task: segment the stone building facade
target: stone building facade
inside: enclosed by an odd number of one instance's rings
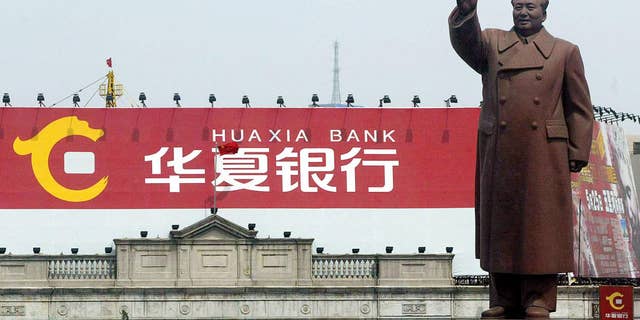
[[[488,287],[455,285],[452,275],[452,254],[360,254],[332,255],[312,252],[313,239],[283,238],[259,238],[256,231],[241,227],[217,215],[212,215],[184,229],[171,231],[166,239],[116,239],[113,252],[102,255],[14,255],[3,252],[0,256],[0,319],[81,319],[85,320],[128,319],[351,319],[473,319],[488,306]],[[597,287],[560,287],[557,318],[590,319],[597,308]],[[636,310],[640,310],[640,304],[636,300]]]

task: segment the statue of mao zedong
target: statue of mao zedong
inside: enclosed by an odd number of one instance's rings
[[[478,0],[457,0],[457,5],[449,17],[450,38],[455,51],[470,67],[482,76],[483,90],[483,104],[479,121],[477,149],[475,210],[476,222],[476,255],[483,269],[490,273],[490,308],[482,313],[482,318],[547,318],[556,308],[557,274],[574,270],[570,172],[579,172],[588,162],[592,138],[593,112],[580,51],[576,45],[553,36],[544,28],[549,0],[512,0],[514,26],[510,31],[494,29],[481,30],[476,10]]]

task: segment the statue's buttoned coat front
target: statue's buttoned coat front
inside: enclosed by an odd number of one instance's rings
[[[464,61],[482,76],[483,90],[483,104],[479,122],[476,169],[476,255],[485,271],[497,273],[534,274],[549,274],[573,271],[573,216],[569,164],[570,160],[588,161],[592,138],[593,112],[581,56],[577,46],[552,36],[544,29],[529,38],[521,38],[514,30],[508,31],[493,29],[481,31],[475,10],[466,16],[460,16],[457,7],[449,18],[451,40],[454,48]]]

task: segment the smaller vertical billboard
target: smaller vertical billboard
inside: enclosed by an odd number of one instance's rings
[[[638,201],[627,142],[622,128],[597,122],[593,132],[593,141],[589,164],[581,173],[572,175],[574,211],[574,245],[576,264],[576,274],[580,276],[608,278],[614,277],[635,278],[640,276],[638,258],[640,254],[640,226]]]

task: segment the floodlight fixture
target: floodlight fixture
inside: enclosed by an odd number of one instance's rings
[[[4,103],[4,106],[11,106],[11,105],[10,101],[11,103],[10,95],[8,93],[4,93],[3,96],[2,102]]]
[[[383,107],[383,103],[386,104],[391,103],[391,99],[390,99],[389,95],[384,95],[384,97],[380,99],[379,100],[379,107]]]
[[[76,94],[73,94],[72,100],[74,104],[74,107],[79,107],[80,98],[79,94],[75,93]]]
[[[173,100],[175,101],[176,105],[176,107],[181,107],[180,102],[181,98],[179,93],[174,93]]]
[[[287,108],[286,107],[283,96],[278,96],[277,99],[276,103],[282,108],[283,107]]]
[[[43,93],[38,93],[37,96],[37,101],[40,107],[46,107],[45,103],[44,105],[45,98]]]
[[[246,108],[250,108],[251,107],[250,103],[250,99],[249,99],[248,95],[243,95],[242,99],[242,103]]]
[[[147,98],[145,93],[144,92],[140,92],[139,96],[138,98],[141,103],[144,109],[145,108],[147,107],[147,106],[145,102]]]
[[[458,103],[458,99],[457,99],[456,95],[451,95],[450,98],[449,98],[445,100],[446,106],[448,108],[450,108],[452,103]]]
[[[317,107],[318,107],[317,101],[318,102],[319,102],[319,98],[317,94],[313,94],[311,99],[312,103],[312,106]]]
[[[209,98],[208,100],[211,105],[212,109],[214,106],[214,102],[218,101],[217,100],[215,94],[209,94]]]
[[[355,101],[353,94],[349,93],[347,97],[346,104],[347,102],[347,107],[352,107],[352,104],[356,102]]]
[[[412,102],[414,107],[419,107],[419,105],[421,102],[421,100],[419,96],[418,95],[414,95],[414,96],[411,102]]]

